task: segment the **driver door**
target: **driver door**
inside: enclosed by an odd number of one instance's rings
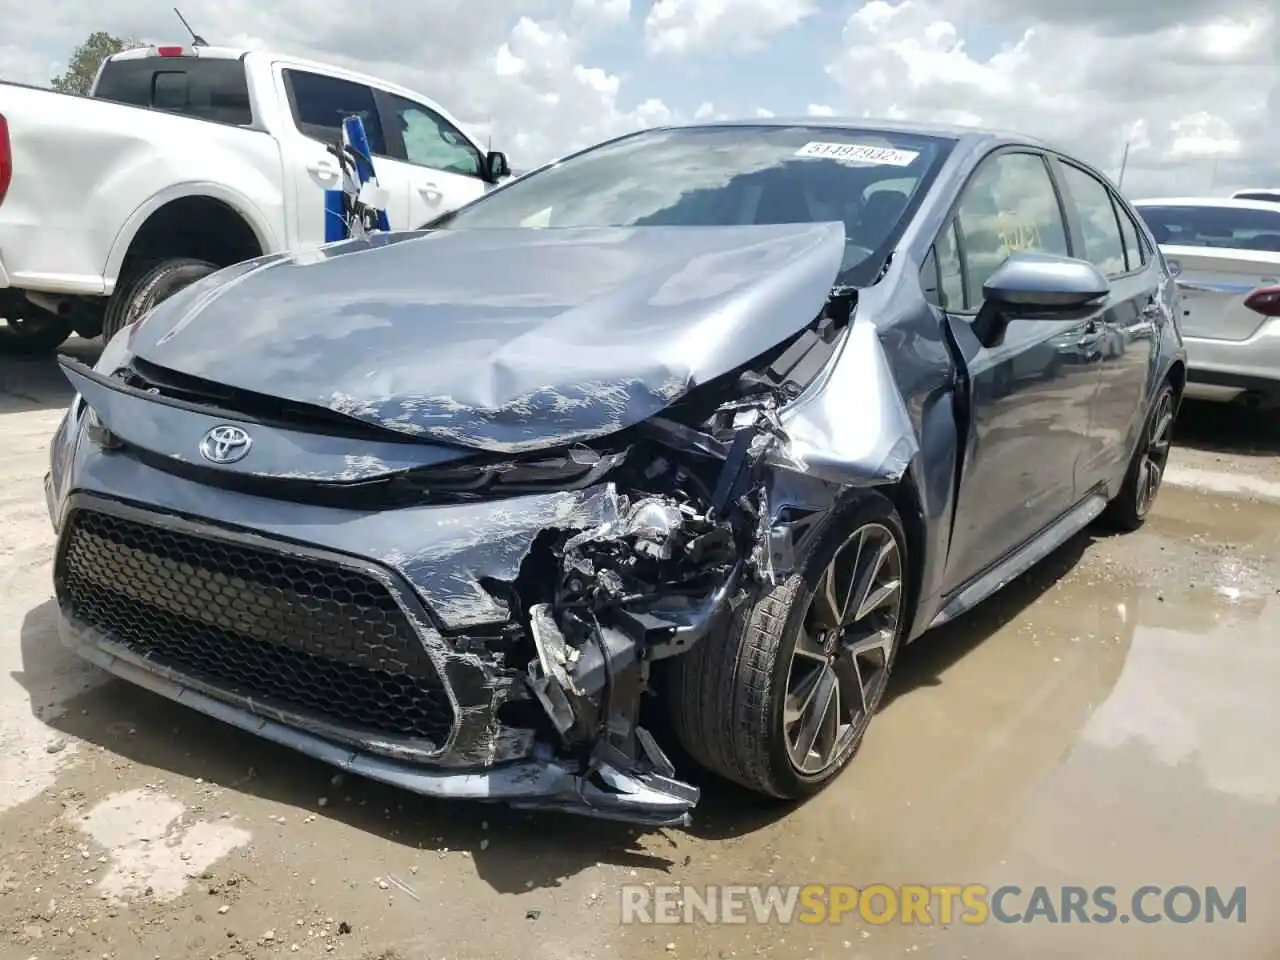
[[[1037,534],[1071,508],[1077,501],[1076,464],[1088,441],[1090,405],[1098,386],[1098,370],[1079,345],[1088,338],[1089,320],[1058,321],[1010,316],[1002,338],[994,344],[981,343],[973,325],[983,302],[982,285],[1013,251],[1023,250],[1070,256],[1069,232],[1044,155],[1010,149],[986,157],[965,186],[951,222],[935,243],[942,306],[966,374],[969,410],[953,533],[943,588],[950,591],[970,581]]]

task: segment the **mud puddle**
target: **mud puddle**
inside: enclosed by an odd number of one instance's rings
[[[26,692],[26,766],[12,767],[16,778],[35,777],[0,816],[0,957],[236,958],[273,956],[387,958],[881,957],[923,952],[946,957],[1204,956],[1263,957],[1280,932],[1269,908],[1275,890],[1280,788],[1280,661],[1269,625],[1280,613],[1280,508],[1231,503],[1169,488],[1146,530],[1128,537],[1077,540],[991,602],[905,651],[888,702],[853,767],[828,791],[797,809],[765,805],[713,783],[689,832],[642,831],[572,818],[516,814],[500,808],[435,803],[351,779],[124,685],[88,677],[55,640],[45,567],[35,563],[6,582],[6,601],[28,597],[12,625],[21,635],[8,672]],[[623,885],[868,884],[1113,885],[1122,897],[1141,885],[1248,888],[1248,923],[910,925],[868,922],[854,912],[841,923],[620,925]]]

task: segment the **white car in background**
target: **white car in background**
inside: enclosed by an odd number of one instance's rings
[[[1186,396],[1204,399],[1240,402],[1254,408],[1280,408],[1280,204],[1269,201],[1214,198],[1170,198],[1139,200],[1134,205],[1151,230],[1181,290],[1183,314],[1181,324],[1188,353],[1189,368]]]

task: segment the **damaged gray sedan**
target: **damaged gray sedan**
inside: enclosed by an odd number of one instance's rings
[[[1004,135],[899,126],[774,121],[651,130],[609,141],[525,176],[424,228],[237,264],[174,293],[109,343],[96,367],[60,360],[77,394],[53,441],[47,500],[59,538],[54,573],[64,641],[110,672],[199,711],[347,770],[421,793],[660,824],[686,822],[700,795],[663,749],[671,735],[700,766],[772,798],[803,798],[833,780],[858,751],[902,645],[973,606],[1099,517],[1128,530],[1141,524],[1159,487],[1186,372],[1173,283],[1144,224],[1100,173],[1041,144]]]

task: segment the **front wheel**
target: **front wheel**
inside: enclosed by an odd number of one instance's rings
[[[1147,419],[1119,493],[1108,505],[1101,521],[1108,527],[1121,532],[1133,532],[1144,524],[1161,486],[1169,458],[1177,401],[1175,390],[1171,384],[1165,383],[1157,395]]]
[[[905,599],[906,543],[901,522],[890,500],[872,492],[851,507],[829,516],[800,569],[736,616],[725,635],[707,637],[673,664],[670,704],[676,734],[689,754],[706,768],[761,794],[790,800],[814,794],[835,778],[853,758],[883,697],[906,623]]]
[[[104,343],[108,342],[122,329],[138,320],[157,305],[189,285],[217,271],[220,267],[209,262],[192,258],[176,257],[149,264],[122,277],[107,306],[102,323],[102,335]]]

